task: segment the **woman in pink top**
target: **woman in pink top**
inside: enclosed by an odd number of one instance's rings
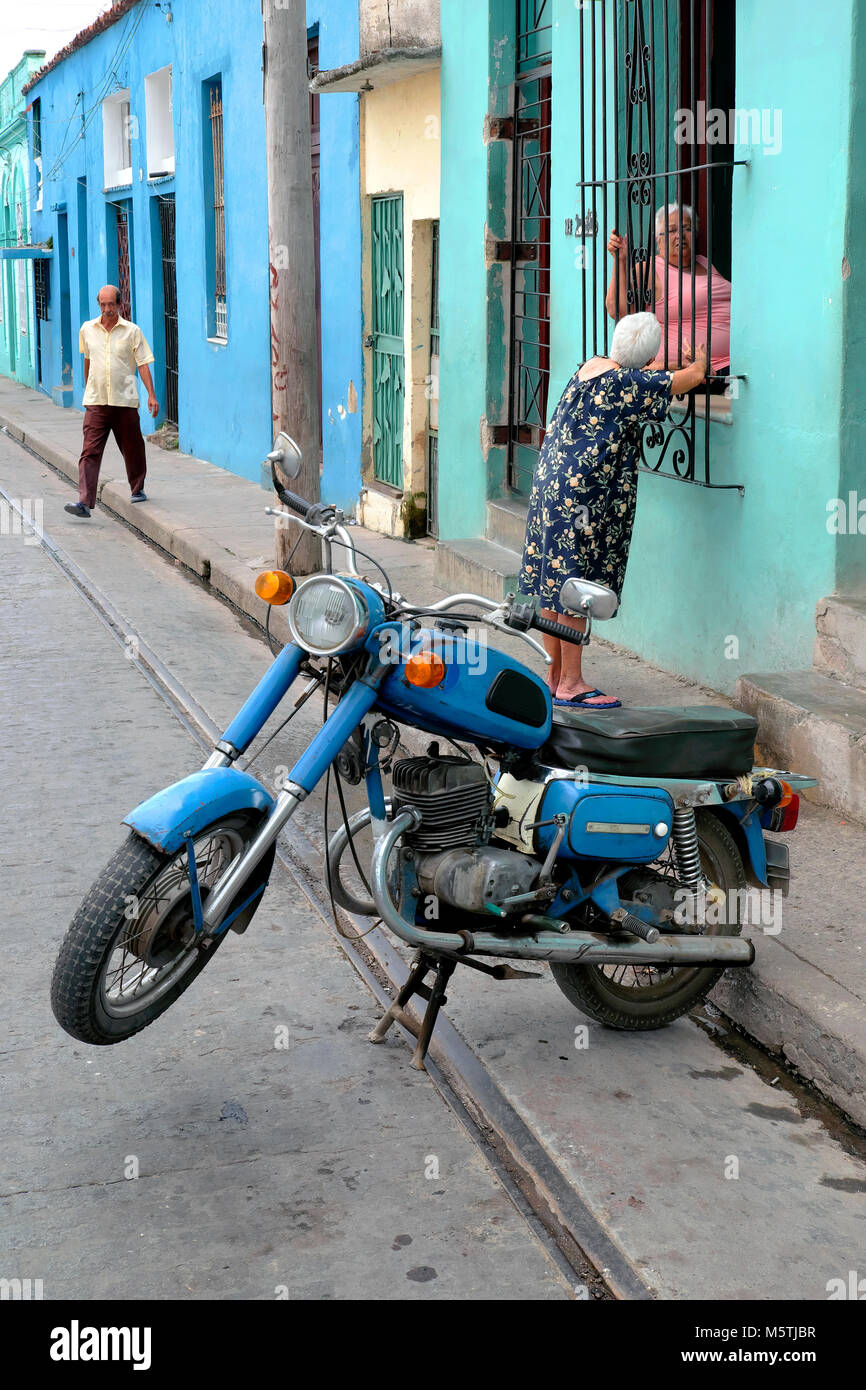
[[[695,256],[693,234],[696,230],[696,220],[689,205],[670,204],[667,208],[660,208],[656,216],[655,299],[654,310],[662,328],[662,347],[651,368],[675,368],[692,360],[695,344],[708,349],[711,393],[724,393],[730,368],[730,318],[731,284],[712,266],[711,275],[706,257]],[[616,319],[632,311],[627,302],[628,272],[626,242],[614,229],[608,242],[608,250],[620,265],[612,273],[606,299],[607,312]],[[707,344],[711,295],[712,345]],[[619,305],[617,301],[617,278],[619,282]]]

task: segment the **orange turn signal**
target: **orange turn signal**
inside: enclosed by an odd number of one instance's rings
[[[439,685],[444,679],[446,672],[445,664],[441,657],[429,651],[422,651],[414,655],[407,661],[405,672],[407,682],[411,685],[422,688],[433,688]]]
[[[267,604],[275,606],[283,606],[291,599],[295,586],[294,580],[288,573],[278,570],[262,572],[255,580],[255,593]]]
[[[780,808],[784,808],[790,805],[794,797],[794,793],[792,787],[786,782],[780,779],[780,785],[782,789],[783,793],[782,799],[778,804]]]

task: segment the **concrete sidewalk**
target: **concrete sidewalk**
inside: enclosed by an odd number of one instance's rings
[[[779,936],[764,935],[755,927],[757,960],[752,970],[731,972],[716,989],[714,999],[730,1018],[767,1046],[782,1055],[859,1124],[866,1126],[866,958],[862,885],[866,860],[866,829],[836,814],[804,801],[799,829],[789,838],[794,878]],[[255,483],[236,477],[202,460],[148,445],[148,503],[131,505],[122,461],[112,439],[106,450],[99,486],[99,502],[210,585],[213,591],[261,623],[263,606],[253,591],[254,574],[273,561],[274,521],[263,512],[272,499]],[[47,396],[0,377],[0,425],[76,484],[82,420],[81,412],[56,408]],[[662,671],[599,638],[593,642],[588,658],[593,681],[630,705],[731,704],[719,694]],[[395,589],[418,603],[434,602],[445,595],[433,580],[435,542],[404,543],[358,528],[354,532],[358,545],[386,569]],[[542,664],[521,641],[495,641],[540,671]],[[273,627],[278,638],[285,638],[285,616],[275,609]],[[89,525],[98,544],[99,511]],[[46,513],[43,525],[51,535],[51,517]]]

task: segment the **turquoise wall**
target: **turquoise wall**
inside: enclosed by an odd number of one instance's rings
[[[22,215],[21,239],[24,246],[30,242],[30,191],[28,185],[28,150],[25,112],[26,100],[21,90],[45,56],[43,52],[27,51],[0,83],[0,247],[15,248],[19,237],[17,209],[20,204]],[[26,385],[35,386],[35,359],[32,261],[0,260],[0,290],[3,296],[3,321],[0,325],[0,375],[9,376]]]
[[[728,692],[745,672],[811,668],[815,603],[835,587],[835,539],[827,532],[827,500],[838,494],[842,359],[842,292],[851,63],[849,44],[854,0],[837,0],[832,27],[815,26],[811,0],[747,0],[737,6],[737,107],[782,110],[783,145],[779,155],[737,150],[752,163],[734,173],[731,343],[735,370],[749,377],[732,406],[732,425],[711,427],[713,481],[743,483],[746,493],[711,491],[643,474],[640,479],[636,525],[620,620],[609,628],[611,637],[659,664]],[[560,47],[569,48],[566,31],[573,11],[561,2]],[[738,638],[738,656],[727,657],[729,637]],[[567,141],[559,139],[560,163],[567,160]]]
[[[864,38],[854,19],[860,0],[835,0],[833,26],[815,26],[812,0],[741,0],[737,7],[737,106],[782,111],[782,149],[777,155],[737,149],[751,164],[734,172],[732,347],[735,371],[748,376],[733,404],[732,424],[712,424],[712,481],[742,484],[746,492],[714,491],[642,473],[635,531],[621,614],[603,633],[651,661],[729,692],[742,672],[811,667],[815,603],[836,585],[837,539],[827,531],[827,503],[860,465],[864,440],[861,369],[849,363],[843,396],[843,351],[864,346],[859,263],[843,281],[843,256],[863,240],[864,165],[850,128],[863,96]],[[443,133],[442,294],[443,342],[440,417],[442,539],[484,534],[484,498],[502,492],[497,449],[483,457],[478,428],[492,397],[484,369],[502,353],[495,301],[487,312],[483,236],[488,207],[488,151],[480,138],[491,76],[493,102],[504,49],[492,41],[501,7],[443,1]],[[583,274],[575,262],[576,240],[565,233],[565,221],[579,211],[580,12],[573,0],[554,0],[551,414],[582,353]],[[600,244],[599,286],[602,295],[610,262]],[[855,553],[848,561],[849,575],[863,565]],[[703,426],[698,426],[697,457],[703,459]]]
[[[843,281],[844,363],[842,386],[841,467],[838,496],[847,502],[852,491],[860,501],[866,499],[866,161],[862,153],[862,133],[866,128],[866,6],[857,7],[852,45],[852,96],[849,130],[849,187],[845,245],[847,262]],[[866,593],[866,536],[857,531],[837,537],[836,591]]]
[[[487,489],[486,465],[481,450],[481,421],[486,412],[487,326],[484,237],[487,214],[487,153],[482,134],[487,113],[490,57],[489,22],[486,4],[465,5],[444,0],[441,10],[443,56],[442,69],[442,204],[440,242],[440,318],[441,332],[439,457],[440,461],[439,524],[442,538],[478,535],[484,530]]]

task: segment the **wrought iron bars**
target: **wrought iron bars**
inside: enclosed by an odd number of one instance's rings
[[[700,391],[678,399],[665,425],[646,424],[641,433],[641,468],[707,487],[733,487],[742,492],[741,485],[712,483],[710,475],[710,399],[733,378],[718,360],[721,334],[712,332],[713,174],[746,161],[706,158],[699,115],[712,107],[717,8],[710,0],[595,0],[579,9],[581,117],[578,236],[583,238],[582,272],[583,358],[607,353],[613,322],[627,312],[658,311],[662,325],[666,368],[682,367],[684,354],[695,347],[698,302],[704,297],[707,317],[706,339],[720,372]],[[626,239],[625,261],[616,257],[605,297],[605,245],[614,228]],[[662,239],[660,261],[656,261],[656,212],[676,203],[671,219],[675,236]],[[697,256],[697,209],[705,203],[706,276]],[[678,246],[692,208],[691,252],[687,263]],[[702,476],[697,473],[696,420],[704,417]],[[733,64],[733,42],[726,58]]]
[[[178,421],[178,321],[176,275],[176,232],[175,199],[173,194],[160,196],[158,204],[162,244],[162,268],[165,340],[165,367],[166,389],[165,419],[176,425]]]
[[[528,493],[546,426],[550,366],[551,124],[552,79],[550,40],[552,31],[551,0],[516,0],[518,70],[515,85],[511,258],[511,316],[509,406],[509,485],[518,493]]]
[[[227,303],[226,280],[225,227],[223,132],[223,114],[221,81],[210,86],[210,112],[212,143],[213,173],[214,259],[215,337],[227,340]]]

